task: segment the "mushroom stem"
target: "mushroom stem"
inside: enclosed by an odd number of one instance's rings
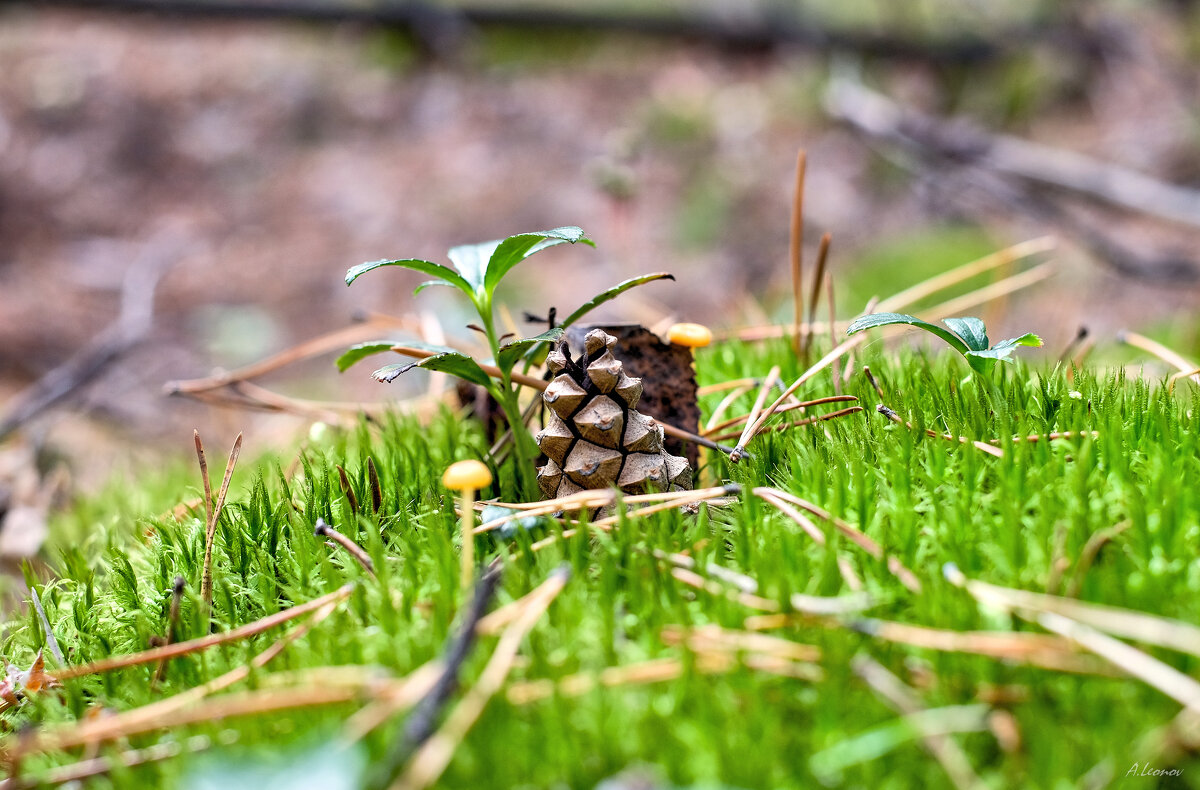
[[[462,565],[461,582],[463,590],[470,590],[474,577],[474,510],[475,490],[471,488],[462,489],[460,502],[462,514]]]

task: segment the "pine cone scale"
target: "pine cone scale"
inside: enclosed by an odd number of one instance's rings
[[[547,367],[556,375],[542,396],[548,412],[544,428],[535,439],[548,460],[538,471],[539,486],[548,498],[565,496],[580,490],[616,486],[629,493],[641,493],[649,487],[660,490],[692,487],[692,471],[687,459],[669,454],[663,448],[663,430],[653,419],[635,410],[642,393],[642,380],[625,374],[622,364],[612,353],[616,339],[599,329],[588,333],[579,359],[572,359],[564,342],[547,356]]]

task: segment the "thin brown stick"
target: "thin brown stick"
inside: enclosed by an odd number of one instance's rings
[[[331,539],[344,549],[374,578],[375,574],[373,563],[366,551],[353,540],[332,527],[319,517],[314,530],[314,534],[319,537],[325,537]]]
[[[837,337],[834,327],[836,319],[836,305],[833,276],[829,274],[826,278],[826,287],[829,312],[830,342],[832,348],[837,345]],[[840,369],[840,359],[835,357],[831,363],[831,373],[835,393],[841,395]]]
[[[701,431],[701,435],[707,435],[722,427],[727,427],[726,423],[731,424],[737,424],[729,419],[725,423],[717,424],[720,419],[736,401],[756,386],[757,382],[753,384],[735,387],[722,399],[714,409],[705,426]],[[734,422],[744,418],[733,418]]]
[[[813,541],[822,546],[826,545],[826,538],[824,533],[809,519],[790,505],[775,495],[775,489],[764,487],[757,487],[752,489],[752,493],[768,502],[798,525]]]
[[[224,633],[214,634],[137,653],[110,657],[89,664],[70,667],[55,673],[55,678],[61,681],[174,658],[257,635],[290,620],[321,608],[332,602],[339,601],[349,596],[354,586],[348,584],[332,592],[313,600],[273,614]]]
[[[720,497],[733,495],[740,492],[740,488],[736,484],[686,492],[678,492],[680,497],[664,502],[625,512],[624,517],[629,519],[646,516],[660,511],[675,509],[689,504],[693,504]],[[590,526],[603,529],[619,522],[623,515],[618,514],[593,521]]]
[[[392,790],[420,790],[436,782],[446,768],[459,744],[477,720],[492,697],[499,691],[512,668],[523,640],[541,618],[567,582],[570,573],[561,569],[554,572],[539,588],[540,594],[532,598],[520,617],[505,629],[496,648],[476,683],[449,715],[440,729],[420,747],[414,756],[407,769],[391,786]]]
[[[964,444],[970,444],[981,451],[998,458],[1004,458],[1004,451],[996,446],[977,440],[971,440],[966,437],[958,436],[947,433],[940,433],[931,429],[925,429],[925,434],[931,437]],[[902,419],[895,411],[882,404],[876,405],[876,411],[894,423],[905,426],[911,430],[916,430],[912,423]]]
[[[336,600],[325,604],[304,622],[279,639],[245,665],[236,667],[205,683],[161,700],[116,715],[64,727],[57,731],[47,730],[43,734],[49,742],[57,743],[57,748],[67,748],[82,744],[95,744],[133,732],[146,731],[142,728],[167,716],[247,678],[253,670],[264,666],[277,656],[288,646],[329,616],[342,601]]]
[[[1031,286],[1048,278],[1054,274],[1054,263],[1047,262],[1025,271],[1005,278],[958,297],[945,301],[934,306],[920,311],[920,316],[928,321],[961,314],[970,309]],[[882,301],[877,311],[884,312],[884,305]]]
[[[125,750],[111,757],[93,757],[53,768],[37,780],[27,780],[11,785],[7,782],[0,783],[2,789],[51,786],[57,786],[90,778],[108,773],[118,765],[128,768],[173,758],[185,753],[190,754],[203,751],[213,746],[213,740],[207,736],[193,736],[181,742],[167,742],[139,749]]]
[[[367,471],[373,511],[378,513],[382,507],[383,503],[382,489],[379,475],[372,457],[368,455],[367,462]]]
[[[396,319],[380,320],[374,318],[365,323],[354,325],[310,339],[258,362],[234,370],[203,378],[168,382],[163,389],[170,394],[189,394],[219,389],[233,383],[259,377],[299,361],[333,351],[342,350],[348,345],[374,337],[382,329],[396,325]],[[419,327],[408,325],[414,332]]]
[[[875,312],[898,312],[930,296],[988,271],[1039,253],[1054,249],[1056,242],[1054,238],[1047,236],[1021,242],[927,279],[879,302],[876,307]],[[1016,290],[1027,285],[1022,274],[1017,274],[964,295],[955,300],[942,304],[964,310],[987,300],[1000,284],[1021,276],[1020,284],[1010,290]],[[769,326],[743,328],[735,334],[738,339],[750,341],[778,338],[787,334],[789,327]],[[816,331],[818,324],[808,324],[803,331]],[[1012,291],[1002,288],[998,296]]]
[[[781,414],[800,409],[806,409],[814,406],[842,402],[857,402],[857,397],[849,395],[836,395],[802,402],[798,402],[781,407],[776,413]],[[737,417],[730,418],[718,424],[705,429],[705,436],[713,433],[746,423],[752,415],[748,413]]]
[[[767,489],[772,496],[797,506],[832,524],[845,536],[875,559],[880,560],[885,559],[885,553],[882,547],[858,528],[839,518],[809,501],[781,489]],[[921,592],[922,587],[916,576],[894,556],[886,556],[888,569],[894,575],[912,592],[917,593]]]
[[[884,393],[880,385],[874,376],[869,366],[864,365],[862,370],[864,375],[881,400],[885,399]]]
[[[757,632],[735,630],[713,625],[705,625],[691,628],[670,624],[661,630],[660,637],[666,645],[685,645],[694,652],[711,652],[716,650],[730,652],[757,652],[792,661],[812,663],[821,660],[822,652],[819,647]]]
[[[1136,332],[1124,331],[1117,334],[1117,341],[1146,352],[1174,367],[1180,373],[1188,377],[1195,383],[1200,384],[1200,367],[1177,352],[1162,344]]]
[[[832,235],[827,232],[822,235],[818,249],[816,267],[813,276],[807,314],[809,330],[813,329],[820,297],[824,290],[826,268]],[[807,330],[804,334],[804,341],[802,349],[802,359],[807,360],[814,332]],[[832,334],[835,332],[832,315],[827,330]],[[831,346],[836,345],[836,341]]]
[[[212,552],[216,526],[219,521],[225,502],[233,471],[241,452],[243,434],[239,433],[236,438],[228,460],[223,480],[206,527],[206,539],[201,594],[206,606],[211,607],[213,586],[212,569]]]
[[[176,711],[153,721],[139,721],[128,730],[107,734],[108,739],[126,737],[155,730],[172,728],[197,723],[206,723],[228,718],[257,715],[291,709],[349,703],[358,698],[362,691],[357,688],[332,686],[323,687],[318,684],[301,688],[272,688],[219,696],[192,707]],[[49,733],[37,733],[23,753],[30,754],[72,748],[87,742],[73,732],[66,732],[55,738]]]
[[[342,740],[353,743],[361,739],[396,715],[415,706],[432,690],[444,671],[444,665],[440,659],[435,659],[419,667],[398,683],[392,683],[378,693],[372,701],[346,720],[342,733]]]
[[[761,380],[750,377],[725,381],[699,387],[696,394],[701,397],[741,387],[752,388],[759,386]]]
[[[194,441],[203,484],[205,512],[206,535],[208,529],[208,525],[212,523],[212,512],[213,502],[210,477],[203,445],[198,430],[194,430]]]
[[[1089,674],[1113,675],[1106,665],[1095,660],[1093,656],[1080,653],[1070,641],[1058,636],[1020,632],[958,631],[894,622],[867,619],[849,623],[852,629],[877,639],[924,649],[986,656],[1002,660],[1029,664],[1052,670]]]
[[[813,596],[796,593],[789,597],[788,604],[795,611],[818,616],[842,616],[860,612],[875,605],[875,600],[872,596],[861,593],[833,597]],[[778,602],[738,588],[724,585],[715,579],[708,579],[693,571],[680,567],[672,568],[672,576],[683,583],[713,595],[726,597],[746,607],[768,612],[778,612],[782,607]]]
[[[176,576],[172,587],[171,604],[169,612],[167,632],[165,637],[164,646],[172,644],[176,641],[178,622],[180,614],[181,604],[186,582],[183,576]],[[165,677],[168,661],[164,659],[159,662],[152,682],[152,686],[160,682]]]
[[[773,366],[768,373],[761,386],[751,409],[745,420],[746,426],[739,436],[738,447],[742,447],[748,439],[748,434],[750,429],[760,413],[769,392],[780,374],[780,366]]]
[[[834,348],[820,360],[808,369],[773,402],[758,418],[754,423],[749,423],[744,434],[747,438],[736,446],[730,454],[730,461],[736,463],[748,455],[745,445],[760,431],[762,427],[775,413],[801,386],[818,373],[823,370],[847,352],[864,341],[865,334],[857,334]]]
[[[796,421],[783,423],[759,430],[758,433],[769,432],[778,432],[808,425],[823,421],[828,421],[864,411],[861,406],[855,406]],[[712,438],[719,441],[729,440],[739,435],[735,433],[727,433]]]
[[[1005,266],[1036,254],[1053,250],[1057,245],[1056,239],[1050,235],[1021,242],[989,254],[981,258],[930,278],[879,302],[876,312],[894,312],[912,305],[931,295],[991,270]]]
[[[1055,614],[1114,635],[1194,655],[1200,657],[1200,628],[1186,622],[1118,607],[1082,602],[1072,598],[1053,596],[1018,589],[1003,587],[967,578],[953,563],[943,567],[943,573],[950,582],[965,589],[979,602],[995,607],[1034,615],[1044,612]]]
[[[357,515],[359,508],[358,501],[348,476],[343,466],[338,463],[335,467],[339,477],[339,481],[343,492],[347,499],[352,513]]]
[[[1050,612],[1042,612],[1031,618],[1041,626],[1074,641],[1188,708],[1200,714],[1200,682],[1142,651],[1088,626],[1061,615]]]
[[[799,332],[803,321],[803,204],[807,157],[805,149],[801,149],[798,153],[797,157],[789,241],[789,252],[795,316],[796,334],[793,339],[793,348],[797,354],[801,354],[802,342]]]

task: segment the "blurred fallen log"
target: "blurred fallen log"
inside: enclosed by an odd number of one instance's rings
[[[123,280],[119,316],[89,343],[68,359],[45,374],[10,400],[0,421],[0,441],[30,420],[73,395],[111,368],[113,364],[145,339],[152,329],[154,296],[161,276],[179,257],[182,242],[169,232],[149,240],[139,258],[130,265]]]
[[[858,83],[844,78],[831,81],[824,99],[826,109],[833,117],[848,123],[868,135],[922,149],[948,159],[974,164],[996,173],[1068,192],[1095,201],[1200,229],[1200,190],[1163,182],[1139,172],[1072,151],[1052,147],[1011,136],[991,133],[963,120],[944,120],[903,107]]]
[[[734,8],[702,8],[695,4],[683,4],[684,11],[673,13],[616,4],[611,9],[578,7],[566,2],[553,6],[540,3],[439,3],[411,0],[361,4],[334,0],[292,0],[288,2],[255,2],[251,0],[40,0],[31,4],[40,9],[55,7],[121,13],[139,13],[236,21],[291,21],[400,28],[409,31],[427,48],[438,54],[462,41],[473,27],[507,27],[538,31],[568,30],[627,34],[698,41],[731,52],[761,53],[778,48],[796,48],[825,52],[845,52],[886,59],[945,65],[990,62],[1025,51],[1031,43],[1054,42],[1060,53],[1064,47],[1086,52],[1094,43],[1080,40],[1080,30],[1065,24],[1022,24],[998,30],[988,38],[971,33],[952,36],[930,37],[831,26],[778,4],[731,4]],[[27,1],[0,0],[0,4],[18,5]]]
[[[1016,167],[997,169],[986,155],[992,135],[960,121],[937,119],[901,108],[892,101],[856,83],[843,80],[833,82],[825,101],[830,114],[870,137],[894,143],[913,153],[912,160],[899,163],[920,175],[923,184],[933,192],[946,194],[947,204],[960,211],[966,204],[961,193],[974,192],[1006,210],[1022,215],[1072,238],[1095,257],[1121,275],[1161,284],[1189,283],[1200,280],[1200,267],[1182,252],[1149,253],[1116,237],[1109,224],[1054,199],[1054,191],[1045,189],[1046,183],[1019,176]],[[1162,187],[1185,194],[1184,200],[1200,200],[1200,192],[1163,183]],[[1061,196],[1081,195],[1065,183],[1056,185]],[[1132,172],[1093,159],[1105,171]],[[984,140],[973,147],[958,137],[962,134]],[[1131,207],[1109,202],[1109,214],[1118,209],[1129,213]],[[1042,151],[1038,155],[1050,156],[1057,150],[1029,143]],[[1187,228],[1200,227],[1200,214],[1196,214]],[[1174,219],[1133,207],[1157,219]],[[990,213],[995,207],[978,209],[979,213]],[[1141,174],[1132,173],[1140,179],[1148,179]]]

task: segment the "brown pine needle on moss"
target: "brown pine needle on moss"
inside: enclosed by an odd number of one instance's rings
[[[375,571],[373,562],[365,550],[350,538],[332,527],[319,517],[314,530],[316,536],[329,538],[344,549],[364,568],[371,577],[375,578]]]
[[[977,440],[971,440],[965,437],[941,433],[931,429],[925,429],[925,434],[933,438],[938,438],[963,444],[969,444],[981,451],[998,458],[1004,458],[1004,451],[993,445]],[[912,423],[902,419],[894,410],[882,404],[876,405],[876,411],[892,422],[906,427],[911,430],[916,430]]]
[[[1177,374],[1171,380],[1183,377],[1187,377],[1196,384],[1200,384],[1200,367],[1172,349],[1139,333],[1128,331],[1123,331],[1117,334],[1117,341],[1148,353],[1177,369]]]
[[[326,595],[223,633],[214,634],[137,653],[115,656],[88,664],[70,667],[55,674],[56,679],[63,680],[97,674],[167,659],[171,659],[256,635],[290,620],[317,610],[334,601],[339,601],[349,596],[353,589],[353,585],[346,585]]]
[[[802,342],[800,332],[800,328],[803,321],[803,214],[804,210],[803,201],[807,159],[805,150],[801,149],[798,153],[797,158],[789,241],[789,251],[795,318],[795,335],[793,339],[793,347],[797,354],[801,353]]]
[[[405,771],[391,786],[391,790],[420,790],[436,782],[450,762],[457,747],[475,723],[492,697],[499,691],[512,668],[522,641],[537,623],[569,579],[569,571],[563,567],[552,573],[516,620],[505,629],[496,648],[476,683],[448,716],[440,729],[420,747]]]
[[[1162,647],[1200,657],[1200,628],[1188,623],[1119,607],[1081,602],[1073,599],[1000,586],[968,578],[955,566],[947,564],[942,571],[950,582],[965,589],[980,603],[1021,613],[1052,613],[1117,636]]]
[[[740,449],[749,439],[750,430],[761,411],[766,400],[767,396],[775,382],[779,379],[780,370],[779,366],[773,366],[768,373],[761,386],[751,409],[745,420],[746,427],[741,434],[737,444]]]
[[[863,408],[859,406],[854,406],[821,415],[796,421],[783,423],[759,430],[758,433],[767,432],[779,432],[839,418],[862,412]],[[730,433],[712,437],[716,440],[728,440],[734,438],[737,434]]]
[[[208,517],[206,529],[205,551],[201,591],[202,599],[207,606],[211,606],[213,582],[212,575],[212,553],[215,531],[223,510],[233,471],[241,452],[243,434],[239,433],[236,438],[227,463],[222,484]],[[196,436],[198,453],[202,453],[198,432]],[[207,469],[202,460],[202,466],[207,482]]]
[[[832,235],[827,232],[822,235],[819,244],[816,263],[808,302],[806,330],[803,335],[803,340],[800,350],[801,360],[807,361],[813,338],[817,311],[821,295],[825,290],[824,286],[828,256]],[[834,326],[831,322],[827,329],[832,335],[835,331]]]

